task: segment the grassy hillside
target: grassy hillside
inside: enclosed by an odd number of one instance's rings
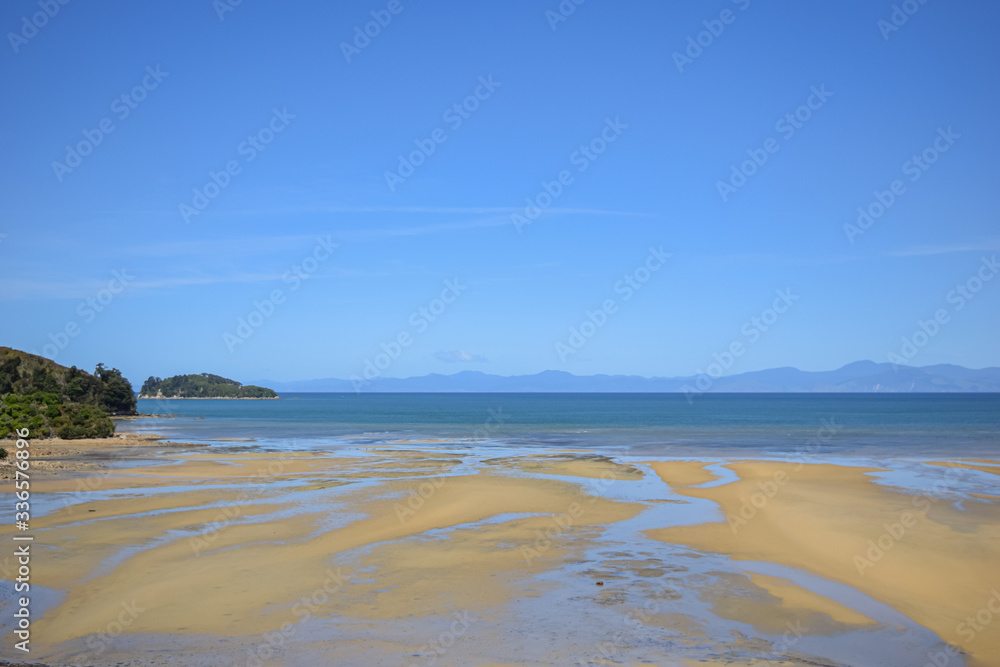
[[[236,381],[212,374],[203,373],[198,375],[179,375],[164,379],[152,376],[144,383],[140,392],[140,398],[278,398],[277,393],[270,389],[252,385],[245,386]]]
[[[14,429],[27,427],[31,438],[57,437],[71,438],[109,437],[115,430],[109,415],[122,415],[135,414],[136,401],[131,385],[117,369],[109,369],[99,364],[92,375],[75,367],[65,367],[45,358],[7,347],[0,347],[0,438],[8,437]]]

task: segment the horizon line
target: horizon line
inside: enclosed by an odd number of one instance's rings
[[[705,373],[675,376],[657,375],[649,376],[619,373],[596,373],[585,375],[557,369],[547,369],[535,372],[506,375],[491,373],[477,369],[464,369],[451,373],[432,372],[421,375],[413,375],[404,377],[380,376],[366,381],[373,382],[380,380],[407,380],[425,378],[431,376],[453,377],[462,373],[477,373],[494,377],[505,378],[530,377],[544,373],[561,373],[580,378],[597,377],[618,377],[654,380],[662,379],[671,380],[696,377]],[[746,374],[788,369],[804,373],[820,373],[837,371],[855,364],[867,363],[913,369],[921,369],[939,366],[952,366],[968,370],[977,371],[996,369],[1000,371],[1000,366],[987,366],[980,368],[972,368],[958,364],[942,362],[920,366],[896,364],[887,361],[879,362],[867,359],[847,363],[832,369],[809,371],[793,366],[780,366],[747,371],[714,377],[713,379],[731,378]],[[310,382],[335,380],[339,381],[350,382],[351,378],[329,376],[306,379],[286,380],[276,380],[265,378],[266,382],[283,383]]]

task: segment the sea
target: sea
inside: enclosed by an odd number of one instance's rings
[[[775,599],[748,585],[748,573],[777,577],[860,612],[878,625],[822,630],[795,639],[796,664],[895,667],[930,664],[927,657],[944,655],[942,638],[889,605],[847,584],[778,563],[741,559],[650,538],[646,530],[726,521],[716,502],[674,491],[651,470],[650,461],[697,460],[716,477],[698,488],[735,482],[732,461],[766,459],[862,466],[872,481],[920,496],[947,497],[959,508],[981,509],[984,498],[1000,495],[997,475],[979,465],[953,467],[924,464],[957,459],[1000,460],[1000,394],[705,394],[691,399],[681,394],[494,394],[286,393],[276,400],[139,400],[139,412],[154,416],[121,421],[117,430],[158,434],[174,441],[206,444],[209,452],[308,451],[343,459],[343,480],[329,467],[321,480],[313,473],[276,480],[239,522],[252,525],[332,507],[329,521],[354,520],[354,498],[384,485],[387,498],[428,498],[450,476],[495,473],[568,482],[543,467],[502,467],[511,456],[537,460],[610,459],[643,470],[641,479],[573,477],[583,493],[646,507],[633,517],[602,526],[599,539],[568,560],[526,573],[509,603],[492,607],[482,617],[489,621],[455,643],[444,659],[424,646],[404,657],[392,646],[419,646],[452,623],[450,607],[376,624],[364,618],[318,616],[293,626],[294,641],[278,648],[281,664],[525,664],[676,664],[680,658],[715,664],[785,659],[785,631],[754,627],[738,605]],[[166,656],[178,647],[207,659],[186,664],[235,664],[226,660],[271,647],[273,633],[225,640],[206,635],[124,636],[113,647],[122,658]],[[405,536],[414,546],[445,540],[452,533],[533,516],[509,513]],[[365,562],[360,586],[378,585],[377,568],[366,562],[371,546],[330,555],[351,570]],[[136,489],[100,488],[99,480],[86,497],[88,504],[135,495]],[[413,467],[412,452],[446,454],[452,469]],[[201,489],[182,476],[175,486],[141,487],[142,495]],[[57,511],[63,499],[54,493],[31,512]],[[555,523],[551,539],[576,540],[578,534]],[[170,455],[142,461],[142,465],[172,465],[179,459]],[[674,629],[671,618],[691,618],[693,631]],[[648,622],[636,623],[636,610],[661,610]],[[212,487],[212,491],[244,489],[244,479]],[[195,527],[163,535],[164,541],[194,535]],[[525,547],[499,537],[488,544],[513,549]],[[229,509],[216,504],[222,527],[229,524]],[[639,565],[653,563],[663,573],[652,577]],[[809,612],[809,624],[826,615]],[[227,651],[222,662],[212,654]],[[135,465],[135,458],[114,465]],[[52,605],[61,593],[51,590]]]
[[[1000,452],[1000,394],[706,394],[690,398],[682,394],[434,393],[287,393],[274,400],[175,399],[139,400],[138,411],[155,417],[119,423],[118,432],[158,433],[172,440],[210,444],[222,448],[253,448],[267,451],[350,448],[361,445],[418,443],[422,447],[522,449],[526,448],[599,450],[609,455],[682,457],[691,456],[786,458],[791,456],[884,458],[901,457],[917,459],[996,457]]]

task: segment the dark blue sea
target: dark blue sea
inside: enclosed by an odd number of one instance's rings
[[[139,400],[138,411],[159,417],[120,423],[119,431],[156,432],[172,439],[268,449],[317,448],[419,440],[423,448],[441,440],[451,447],[523,447],[607,449],[619,454],[652,455],[784,456],[805,450],[814,456],[994,457],[1000,454],[1000,394],[704,394],[691,400],[680,394],[381,394],[287,393],[277,400]]]

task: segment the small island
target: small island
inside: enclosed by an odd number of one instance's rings
[[[143,399],[172,398],[197,399],[276,399],[280,397],[273,389],[252,385],[245,385],[230,379],[207,373],[201,374],[179,375],[164,379],[151,376],[143,384],[138,398]]]

